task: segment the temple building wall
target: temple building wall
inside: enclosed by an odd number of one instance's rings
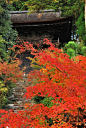
[[[23,12],[14,12],[14,11],[10,13],[11,17],[11,20],[13,24],[13,28],[17,30],[18,32],[18,40],[17,38],[16,43],[21,43],[23,41],[32,43],[35,47],[38,42],[42,47],[43,43],[43,39],[47,38],[48,39],[58,47],[60,47],[64,45],[64,43],[66,43],[71,40],[71,35],[72,23],[73,17],[61,17],[61,13],[55,12],[44,13],[30,14],[28,15],[25,11]],[[22,62],[21,68],[25,66],[27,67],[26,72],[27,73],[33,70],[30,66],[30,59],[29,61],[26,57],[30,56],[33,57],[30,53],[25,53],[20,56],[18,56]]]

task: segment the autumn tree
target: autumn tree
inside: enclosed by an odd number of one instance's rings
[[[68,55],[61,50],[57,48],[55,48],[53,44],[51,44],[49,40],[45,39],[43,43],[51,46],[47,49],[39,51],[33,48],[33,45],[26,42],[20,46],[19,45],[13,46],[20,48],[20,52],[22,53],[26,50],[32,50],[31,54],[35,55],[34,59],[30,59],[32,60],[32,66],[36,68],[28,74],[28,82],[33,85],[31,86],[28,85],[27,90],[26,94],[25,92],[25,97],[31,99],[36,98],[34,99],[40,98],[37,102],[32,104],[30,103],[25,104],[25,109],[24,111],[20,111],[17,113],[13,113],[12,111],[8,112],[4,110],[0,110],[1,114],[0,123],[1,121],[1,128],[6,126],[14,128],[20,127],[26,127],[30,128],[35,126],[35,128],[60,128],[64,127],[69,128],[76,128],[83,127],[85,126],[86,118],[86,97],[85,93],[86,87],[86,65],[83,63],[86,63],[86,57],[80,55],[72,59],[70,59]],[[5,114],[2,116],[3,112]],[[36,69],[38,68],[39,70]]]

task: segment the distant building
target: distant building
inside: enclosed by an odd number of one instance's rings
[[[60,46],[63,46],[63,43],[67,42],[71,40],[71,36],[72,22],[73,18],[72,16],[68,17],[61,17],[61,12],[55,12],[52,10],[44,10],[43,13],[36,13],[26,14],[30,11],[10,11],[11,20],[13,24],[13,26],[18,32],[18,36],[20,40],[17,39],[16,43],[18,43],[23,40],[23,41],[27,41],[31,43],[35,46],[36,46],[36,43],[43,45],[43,39],[47,38],[48,39],[58,47],[60,41]],[[33,70],[30,67],[30,61],[27,59],[26,58],[28,55],[28,53],[24,53],[20,58],[23,62],[21,66],[21,67],[25,66],[27,67],[28,65],[28,70],[26,70],[27,74],[30,70]]]
[[[13,24],[13,27],[17,29],[18,33],[18,36],[21,40],[28,41],[31,43],[35,44],[36,42],[38,43],[42,43],[42,41],[45,37],[46,38],[50,39],[52,43],[56,43],[58,42],[58,38],[61,43],[61,45],[64,45],[62,44],[71,40],[71,34],[72,22],[73,18],[72,16],[68,17],[61,17],[61,12],[55,12],[52,10],[44,10],[43,13],[39,12],[41,13],[36,13],[26,14],[30,11],[10,11],[11,20]]]

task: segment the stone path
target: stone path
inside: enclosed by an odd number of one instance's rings
[[[14,111],[16,114],[18,110],[23,110],[24,108],[24,104],[30,102],[32,103],[33,102],[29,99],[23,98],[24,95],[26,91],[25,87],[28,87],[29,85],[27,79],[27,77],[23,77],[23,80],[20,81],[16,83],[16,87],[14,88],[13,89],[12,95],[9,97],[8,98],[8,99],[10,103],[6,106],[5,107],[6,110],[9,110],[14,109]]]

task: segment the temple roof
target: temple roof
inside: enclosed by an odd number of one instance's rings
[[[52,21],[56,20],[61,19],[61,12],[46,11],[43,11],[43,13],[39,12],[40,13],[33,13],[29,14],[28,15],[29,11],[10,11],[9,15],[10,13],[12,23],[28,23],[41,22]]]

